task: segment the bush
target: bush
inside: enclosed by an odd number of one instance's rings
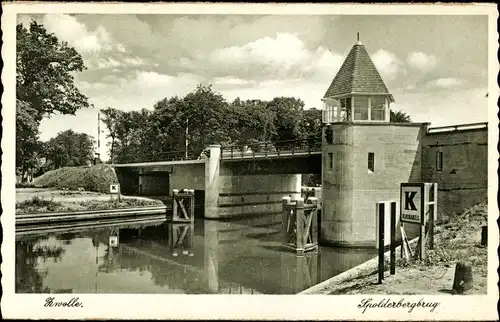
[[[78,190],[80,187],[87,191],[91,191],[107,193],[109,189],[109,184],[118,184],[118,179],[113,168],[111,166],[103,164],[93,166],[75,167],[66,167],[47,172],[34,180],[33,184],[38,187],[40,186],[49,187],[60,189],[66,188],[72,190]]]
[[[48,200],[37,196],[35,196],[27,200],[20,202],[16,202],[16,210],[19,210],[21,212],[31,212],[38,211],[42,212],[46,211],[50,212],[52,211],[56,211],[57,208],[61,206],[60,202],[53,201],[52,199]]]

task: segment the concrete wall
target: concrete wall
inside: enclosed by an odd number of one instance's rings
[[[324,144],[323,151],[323,204],[321,230],[321,238],[323,243],[340,246],[367,247],[375,247],[376,225],[375,204],[380,201],[391,200],[399,201],[400,183],[405,182],[419,182],[421,174],[421,139],[426,130],[424,124],[372,123],[357,123],[353,124],[332,124],[333,136],[332,144]],[[374,172],[368,171],[368,156],[369,152],[374,153]],[[329,152],[333,155],[332,168],[330,168]]]
[[[473,205],[486,200],[488,176],[487,170],[488,164],[488,149],[487,145],[488,137],[487,128],[476,130],[466,130],[450,131],[439,133],[429,133],[424,138],[423,151],[422,182],[438,182],[438,213],[447,213],[460,212]],[[437,152],[442,152],[442,170],[438,170],[436,163]]]
[[[170,196],[173,189],[184,189],[205,190],[205,165],[202,163],[198,164],[194,164],[178,165],[173,166],[170,178]]]
[[[159,174],[151,173],[145,173],[141,179],[141,188],[140,195],[153,196],[157,195],[162,196],[169,195],[170,188],[169,187],[169,178],[168,173],[157,173]]]
[[[283,196],[290,195],[294,197],[299,197],[301,190],[301,174],[241,174],[235,173],[228,164],[222,163],[220,171],[219,184],[218,212],[218,217],[222,218],[231,217],[242,217],[254,214],[274,213],[282,211],[281,200]]]

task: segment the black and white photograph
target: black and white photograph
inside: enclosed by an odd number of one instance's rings
[[[496,8],[493,4],[449,5],[193,4],[63,4],[3,3],[2,138],[2,313],[4,318],[106,319],[333,319],[472,320],[497,319],[498,187],[497,49]]]

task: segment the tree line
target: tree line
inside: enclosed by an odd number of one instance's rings
[[[110,163],[165,159],[174,151],[186,152],[186,141],[189,156],[198,155],[209,144],[233,145],[249,145],[259,142],[273,142],[303,139],[312,140],[321,136],[321,110],[314,108],[305,110],[303,100],[292,97],[277,97],[271,100],[242,100],[238,98],[230,102],[208,85],[200,85],[186,96],[165,98],[154,104],[153,108],[127,112],[109,107],[102,110],[103,122],[107,129]],[[91,163],[94,158],[94,137],[67,129],[45,143],[39,139],[39,123],[45,118],[57,113],[74,115],[78,109],[93,107],[74,84],[74,74],[86,69],[81,55],[65,42],[60,42],[54,34],[49,33],[42,25],[32,21],[27,29],[21,24],[17,24],[16,64],[16,173],[25,182],[29,176],[36,176],[50,170],[66,166],[78,166]],[[391,111],[391,121],[410,122],[409,116],[400,111],[395,113]]]
[[[187,151],[190,156],[198,156],[207,145],[214,144],[243,146],[261,142],[295,140],[321,136],[321,111],[316,108],[305,110],[303,100],[291,97],[277,97],[269,101],[259,100],[242,100],[238,98],[230,103],[220,94],[213,90],[211,86],[199,85],[194,91],[183,97],[175,97],[162,99],[155,104],[152,110],[145,109],[127,112],[112,108],[102,109],[103,121],[108,131],[110,162],[152,161],[164,159],[177,151],[177,155],[182,155]]]

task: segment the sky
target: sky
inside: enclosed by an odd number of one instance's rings
[[[66,41],[82,55],[87,69],[75,76],[76,85],[95,107],[78,111],[75,116],[55,115],[41,122],[41,140],[47,140],[68,128],[97,137],[97,114],[99,109],[111,107],[127,111],[145,108],[152,109],[156,102],[166,97],[183,96],[195,89],[198,84],[209,84],[229,101],[236,98],[269,100],[277,96],[293,96],[303,100],[306,108],[322,108],[321,99],[349,51],[356,42],[357,32],[396,102],[390,108],[408,113],[414,122],[430,122],[434,126],[487,121],[488,66],[487,51],[488,39],[487,16],[454,16],[324,15],[190,15],[146,14],[140,15],[118,14],[29,14],[18,15],[18,23],[28,24],[34,18],[61,40]]]

